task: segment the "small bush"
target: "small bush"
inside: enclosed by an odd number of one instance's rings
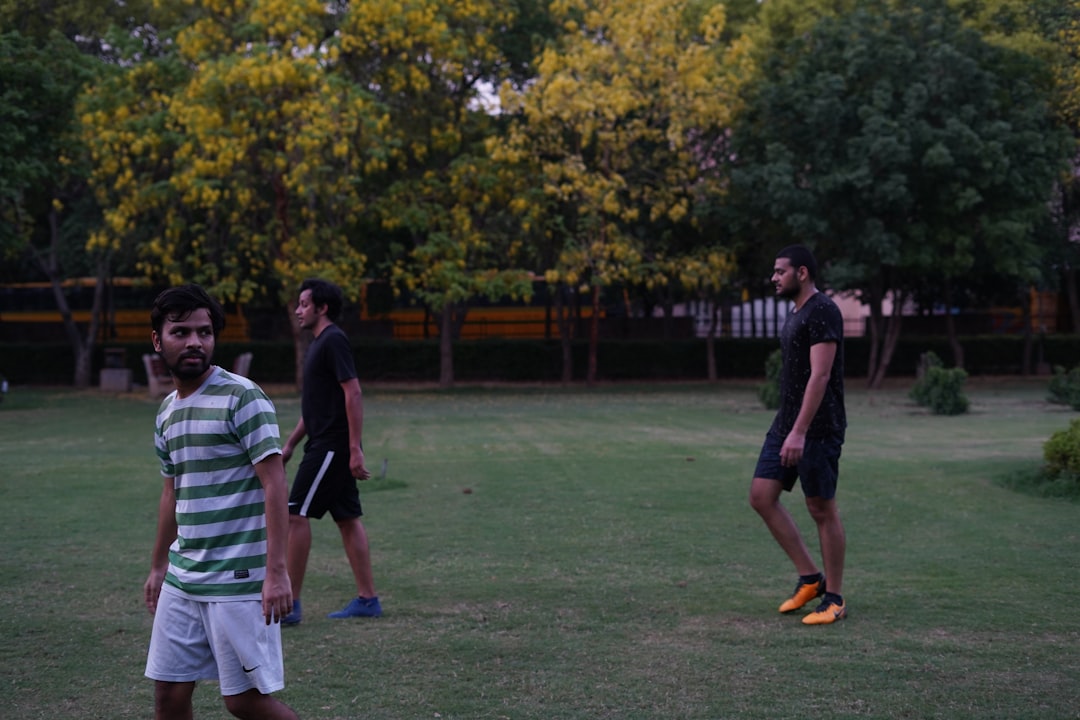
[[[1063,366],[1054,366],[1053,375],[1049,382],[1048,393],[1048,401],[1052,403],[1067,405],[1076,410],[1080,410],[1080,365],[1067,372]]]
[[[929,405],[929,397],[930,389],[927,378],[930,369],[944,367],[943,363],[937,354],[932,351],[926,351],[920,355],[918,365],[916,371],[916,381],[909,393],[909,397],[915,402],[920,405],[925,406]]]
[[[1054,433],[1044,445],[1044,459],[1046,463],[1046,470],[1049,475],[1056,477],[1068,475],[1074,478],[1080,477],[1080,420],[1073,420],[1068,429]]]
[[[767,409],[778,409],[780,405],[780,378],[782,370],[782,352],[778,348],[767,356],[765,367],[766,382],[759,387],[758,394],[759,398]]]
[[[967,412],[970,403],[963,392],[963,386],[967,378],[967,373],[961,368],[946,369],[939,358],[933,352],[926,352],[920,359],[920,376],[909,393],[909,397],[918,404],[930,408],[933,413],[941,415],[957,415]]]

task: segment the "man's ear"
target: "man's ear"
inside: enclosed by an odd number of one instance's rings
[[[159,337],[157,331],[152,331],[151,336],[152,345],[155,351],[159,353],[162,351]]]

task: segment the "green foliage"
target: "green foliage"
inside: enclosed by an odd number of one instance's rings
[[[1080,419],[1071,421],[1069,429],[1055,432],[1044,445],[1043,450],[1047,474],[1052,477],[1070,479],[1074,482],[1080,482]]]
[[[110,27],[119,27],[129,31],[140,27],[144,32],[156,18],[153,0],[113,0],[106,2],[98,0],[0,0],[0,28],[16,31],[27,37],[44,39],[57,32],[90,51],[97,53],[104,51],[99,41],[108,33]]]
[[[96,63],[78,52],[74,44],[58,33],[53,33],[42,39],[24,36],[16,32],[0,33],[0,147],[4,148],[0,156],[0,255],[13,256],[32,240],[49,237],[49,214],[55,211],[57,201],[69,202],[82,191],[79,177],[67,182],[80,158],[81,150],[73,136],[75,99],[84,85],[92,78]],[[62,214],[58,219],[62,224],[66,219]]]
[[[929,383],[926,376],[931,368],[943,368],[944,364],[938,355],[932,351],[928,351],[919,356],[919,365],[917,371],[917,380],[909,392],[909,397],[918,404],[925,406],[929,404],[930,388]]]
[[[1080,410],[1080,364],[1067,372],[1064,367],[1057,365],[1054,369],[1054,374],[1049,382],[1048,391],[1048,402],[1067,405],[1076,410]]]
[[[1050,110],[1045,68],[1033,57],[989,43],[939,0],[916,0],[908,3],[861,1],[850,11],[803,25],[778,18],[770,53],[762,59],[759,82],[749,83],[748,104],[735,129],[733,155],[739,159],[732,185],[733,224],[757,244],[764,238],[778,245],[790,237],[811,238],[820,258],[832,258],[828,277],[835,286],[860,289],[871,308],[879,308],[887,292],[924,286],[929,278],[938,293],[961,279],[970,287],[978,274],[989,287],[1031,282],[1047,252],[1048,239],[1031,231],[1046,214],[1048,194],[1072,149]]]
[[[934,352],[926,352],[922,357],[923,373],[909,392],[909,397],[918,404],[929,408],[937,415],[956,415],[964,413],[968,410],[969,402],[963,391],[963,387],[968,375],[962,368],[944,368],[942,362]]]
[[[768,355],[765,365],[766,382],[759,387],[758,392],[759,398],[766,408],[772,410],[779,408],[780,404],[780,378],[782,370],[782,352],[779,348]]]

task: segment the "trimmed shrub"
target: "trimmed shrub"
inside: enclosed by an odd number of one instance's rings
[[[1058,477],[1067,475],[1074,479],[1080,478],[1080,420],[1073,420],[1068,429],[1054,433],[1044,445],[1044,457],[1048,474]]]
[[[963,387],[968,374],[961,368],[945,369],[937,355],[932,352],[925,352],[920,359],[920,376],[909,393],[909,397],[918,404],[929,408],[933,413],[941,415],[956,415],[964,413],[968,410],[969,402],[963,392]]]
[[[766,357],[765,368],[766,382],[759,387],[758,394],[759,398],[766,408],[771,410],[778,409],[780,405],[780,377],[782,370],[782,350],[776,349]]]
[[[931,368],[943,368],[944,364],[936,353],[932,351],[926,351],[920,355],[916,373],[916,382],[909,392],[909,397],[919,405],[926,406],[930,405],[930,387],[927,376]]]
[[[1076,410],[1080,410],[1080,365],[1067,372],[1061,365],[1053,367],[1053,375],[1049,382],[1048,391],[1048,402],[1067,405]]]

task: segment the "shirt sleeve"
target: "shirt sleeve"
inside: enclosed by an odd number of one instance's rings
[[[336,378],[339,383],[358,377],[352,350],[347,337],[343,332],[336,332],[328,340],[327,350],[331,358]]]
[[[245,389],[239,394],[234,414],[234,421],[238,438],[241,446],[247,454],[253,465],[271,455],[281,453],[280,433],[274,405],[260,388],[254,387]]]
[[[810,345],[828,342],[840,343],[843,339],[843,319],[838,307],[833,302],[822,302],[813,311],[808,326]]]

